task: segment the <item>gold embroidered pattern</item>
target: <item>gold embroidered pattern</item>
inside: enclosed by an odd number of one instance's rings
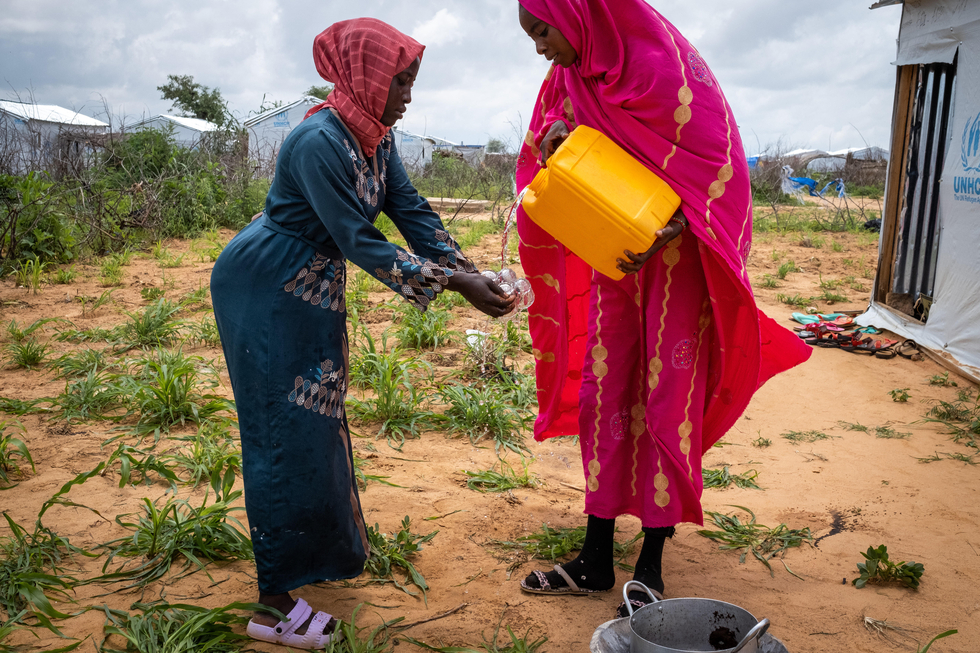
[[[693,470],[690,460],[691,442],[690,437],[693,431],[693,425],[690,419],[690,410],[693,400],[693,396],[697,374],[697,365],[701,351],[705,333],[712,321],[711,299],[705,299],[702,304],[702,310],[699,322],[698,346],[695,354],[693,366],[694,371],[691,378],[691,383],[685,408],[685,421],[678,427],[678,433],[681,438],[679,446],[681,453],[686,457],[689,476],[693,481]]]
[[[678,249],[683,241],[683,233],[673,240],[668,243],[662,254],[664,261],[667,265],[666,275],[667,279],[664,288],[664,298],[662,304],[662,311],[654,354],[649,363],[648,387],[651,392],[659,386],[659,376],[663,369],[663,365],[660,356],[664,333],[666,326],[667,307],[670,296],[672,281],[672,269],[680,260],[680,253]]]
[[[550,352],[542,352],[537,349],[533,349],[532,352],[534,358],[539,361],[546,362],[550,363],[555,362],[556,358],[554,353]]]
[[[565,115],[567,119],[570,124],[567,125],[569,130],[573,130],[576,126],[574,114],[574,108],[572,103],[570,97],[566,97],[563,103],[563,108]]]
[[[636,487],[637,477],[639,441],[646,429],[645,418],[645,406],[646,400],[644,378],[644,371],[641,365],[637,366],[638,373],[637,392],[637,402],[632,409],[631,413],[632,421],[630,427],[630,432],[634,440],[631,490],[632,488],[632,496],[636,497],[637,491]],[[641,304],[642,290],[639,279],[639,275],[633,275],[636,287],[635,300],[640,310],[638,314],[639,320],[639,332],[644,338],[644,316]]]
[[[529,314],[529,316],[534,318],[552,322],[557,326],[561,326],[557,320],[551,317],[541,314]]]
[[[598,476],[602,468],[598,460],[598,442],[600,434],[600,425],[602,401],[602,382],[608,371],[608,367],[605,361],[608,356],[608,350],[602,345],[601,328],[602,312],[601,286],[596,286],[597,306],[596,331],[596,344],[592,350],[593,363],[592,371],[596,378],[597,385],[595,415],[595,425],[593,449],[593,458],[588,465],[589,477],[587,483],[589,491],[596,492],[599,488]]]
[[[731,122],[729,113],[726,105],[725,110],[727,133],[727,162],[719,170],[716,181],[712,182],[708,190],[708,199],[706,205],[706,211],[705,220],[707,224],[706,231],[713,240],[717,240],[717,237],[711,225],[711,204],[717,199],[721,198],[726,193],[726,184],[734,177],[734,170],[731,161],[732,142],[731,133]]]
[[[642,384],[638,384],[638,393],[640,402],[633,406],[631,413],[632,421],[630,427],[630,431],[634,441],[631,490],[634,497],[637,495],[637,475],[639,442],[646,429],[645,418],[645,407],[642,402]]]
[[[536,146],[535,141],[535,136],[533,132],[529,130],[526,135],[525,139],[525,143],[530,149],[533,156],[538,157],[540,156],[540,149]]]
[[[540,245],[536,246],[527,244],[526,242],[519,238],[519,242],[520,246],[529,249],[559,249],[559,245],[555,244],[549,245]]]
[[[541,279],[546,286],[554,288],[556,290],[560,290],[559,282],[550,274],[545,274],[543,275],[539,275],[528,277],[530,279]]]
[[[654,486],[656,491],[654,497],[656,505],[662,508],[666,507],[670,501],[670,495],[667,491],[669,484],[669,478],[663,473],[662,458],[658,452],[658,472],[654,478]]]
[[[678,145],[680,141],[682,129],[692,118],[692,112],[691,105],[693,101],[693,92],[688,85],[686,68],[681,51],[668,27],[661,17],[660,19],[664,28],[670,35],[678,57],[683,84],[678,93],[678,101],[680,105],[675,111],[674,118],[678,125],[675,140],[671,151],[665,159],[661,167],[664,171],[672,157],[676,154]]]
[[[738,247],[742,260],[742,271],[743,275],[747,276],[747,261],[751,252],[751,239],[743,244],[746,231],[751,232],[751,222],[753,218],[753,206],[750,200],[747,210],[745,220],[743,223],[739,236]]]

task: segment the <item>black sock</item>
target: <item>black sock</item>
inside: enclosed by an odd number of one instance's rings
[[[641,582],[652,590],[662,593],[665,587],[662,577],[662,555],[665,541],[674,535],[674,527],[661,527],[659,528],[643,528],[644,536],[643,545],[635,567],[634,580]],[[641,590],[634,590],[629,593],[630,598],[649,602],[649,598]]]
[[[595,590],[607,590],[615,585],[615,575],[613,561],[613,550],[615,526],[615,519],[603,519],[589,514],[585,540],[580,555],[573,560],[562,565],[563,569],[580,588]],[[552,587],[558,588],[567,586],[566,581],[555,571],[545,573],[545,577]],[[535,574],[531,574],[525,581],[531,588],[539,588],[540,584]]]

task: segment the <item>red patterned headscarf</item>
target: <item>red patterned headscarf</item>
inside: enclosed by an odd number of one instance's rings
[[[335,85],[326,101],[308,110],[305,119],[325,108],[334,108],[360,144],[365,156],[372,156],[389,129],[379,121],[384,112],[392,79],[423,54],[424,46],[382,21],[371,18],[360,18],[334,23],[314,39],[313,53],[315,65],[322,78]]]

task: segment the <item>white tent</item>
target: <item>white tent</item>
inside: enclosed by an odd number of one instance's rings
[[[433,137],[422,136],[394,128],[392,131],[396,148],[404,165],[419,170],[432,162],[432,153],[436,145],[436,141]]]
[[[896,64],[898,68],[891,147],[877,278],[868,311],[857,322],[886,328],[913,340],[944,364],[976,379],[980,378],[980,138],[980,2],[959,0],[883,0],[871,8],[903,3]]]
[[[310,96],[306,96],[289,104],[273,108],[246,120],[243,124],[248,133],[249,141],[249,156],[268,169],[273,168],[279,150],[288,134],[304,119],[306,113],[311,107],[321,103],[320,99]]]
[[[200,142],[203,136],[208,133],[217,130],[218,126],[208,121],[201,119],[177,116],[165,114],[155,116],[131,123],[124,128],[128,132],[135,132],[150,129],[154,129],[172,134],[175,143],[183,147],[196,147]]]
[[[0,101],[0,170],[21,173],[33,170],[50,170],[52,166],[79,158],[91,151],[87,141],[94,136],[106,133],[110,126],[104,122],[56,105],[43,105],[10,101]]]
[[[807,164],[807,170],[826,172],[838,172],[844,170],[849,156],[853,161],[880,162],[887,161],[889,157],[889,151],[873,146],[861,148],[850,148],[827,153],[811,160]]]

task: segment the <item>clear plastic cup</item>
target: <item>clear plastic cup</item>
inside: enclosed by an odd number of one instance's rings
[[[519,295],[517,306],[518,310],[528,309],[534,301],[534,294],[530,282],[526,279],[519,279],[515,282],[514,286]]]

